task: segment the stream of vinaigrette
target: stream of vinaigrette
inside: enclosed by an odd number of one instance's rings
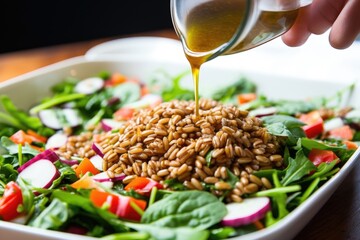
[[[196,107],[195,114],[199,118],[199,77],[201,65],[211,57],[211,53],[207,55],[202,53],[210,52],[230,41],[243,21],[246,13],[246,0],[231,1],[223,0],[224,1],[214,0],[201,4],[190,11],[186,19],[185,27],[186,31],[186,35],[184,41],[187,48],[184,52],[190,64],[194,83],[194,91]],[[230,54],[247,50],[253,48],[271,40],[285,33],[294,23],[298,14],[298,9],[283,11],[261,11],[255,24],[245,38],[224,54]]]

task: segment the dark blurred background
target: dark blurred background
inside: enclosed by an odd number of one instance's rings
[[[8,0],[6,1],[0,1],[0,53],[41,47],[100,38],[114,37],[123,35],[156,30],[172,28],[170,13],[170,0],[71,0],[46,1],[44,0]]]

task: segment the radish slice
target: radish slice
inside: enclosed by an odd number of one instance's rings
[[[340,117],[336,117],[336,118],[331,119],[325,122],[324,125],[324,130],[325,132],[335,129],[339,128],[343,126],[344,126],[344,122],[343,121]]]
[[[103,88],[104,84],[104,80],[100,78],[96,77],[91,77],[93,78],[88,78],[83,80],[76,84],[75,88],[75,92],[85,94],[92,94]]]
[[[91,177],[96,181],[101,182],[114,182],[121,181],[127,176],[123,173],[119,174],[115,174],[115,176],[114,178],[110,178],[106,172],[102,172],[98,174],[97,174]]]
[[[237,227],[242,225],[246,225],[263,218],[265,215],[271,208],[270,203],[270,199],[266,197],[259,197],[255,198],[249,198],[245,199],[240,203],[232,203],[225,205],[228,211],[227,215],[223,219],[221,223],[225,226]]]
[[[92,146],[92,148],[96,154],[97,154],[102,158],[104,156],[102,147],[98,144],[97,143],[93,143]]]
[[[347,119],[355,119],[353,118],[357,119],[360,119],[360,110],[353,110],[349,112],[348,112],[345,117]]]
[[[48,149],[43,152],[37,155],[36,156],[25,163],[17,169],[19,173],[21,172],[29,166],[36,162],[36,161],[43,160],[48,160],[52,162],[59,160],[59,157],[53,150],[49,149]]]
[[[102,164],[103,166],[103,158],[99,155],[94,155],[94,156],[90,158],[91,163],[95,166],[95,168],[99,169],[97,170],[103,171]],[[94,151],[96,152],[95,149]]]
[[[83,121],[78,110],[72,109],[46,109],[39,112],[39,117],[42,123],[46,126],[53,129],[60,129],[64,127],[75,127],[80,125]]]
[[[80,163],[79,162],[78,160],[72,160],[60,159],[60,162],[70,166],[72,166]]]
[[[113,119],[108,118],[106,119],[102,119],[101,122],[102,129],[105,131],[110,131],[114,129],[118,129],[126,122],[122,121],[117,121]]]
[[[154,94],[145,94],[140,100],[130,103],[124,105],[124,107],[128,107],[136,109],[139,109],[149,107],[154,107],[161,103],[162,101],[162,100],[161,96]]]
[[[46,109],[39,112],[39,117],[42,123],[46,126],[53,129],[61,129],[63,126],[58,117],[55,110],[51,109]]]
[[[33,187],[40,188],[48,188],[52,185],[53,181],[59,177],[60,175],[59,171],[56,168],[54,164],[50,161],[46,159],[42,159],[33,163],[24,169],[18,176],[18,177],[23,179],[33,186]]]
[[[48,138],[48,139],[45,146],[46,149],[57,149],[65,145],[67,141],[68,137],[66,134],[62,133],[57,133]]]
[[[28,216],[26,215],[21,215],[15,218],[10,221],[11,222],[23,225],[25,225],[28,219]]]
[[[272,115],[276,113],[277,111],[278,110],[274,107],[268,107],[266,108],[260,108],[250,111],[249,114],[250,116],[261,117]]]

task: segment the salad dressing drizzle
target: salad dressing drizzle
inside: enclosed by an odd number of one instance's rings
[[[185,34],[182,38],[185,54],[190,64],[194,83],[194,91],[196,107],[196,116],[199,117],[199,80],[200,68],[203,63],[215,57],[213,53],[225,44],[231,41],[237,30],[244,20],[246,13],[246,0],[230,1],[222,1],[214,0],[203,3],[191,10],[187,16],[185,26]],[[238,42],[223,54],[231,54],[251,49],[267,42],[281,35],[289,29],[295,21],[298,14],[298,9],[291,9],[293,10],[276,11],[261,10],[258,18],[249,32],[240,42]]]

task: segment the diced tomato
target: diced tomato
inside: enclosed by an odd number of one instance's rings
[[[105,86],[110,87],[111,87],[124,83],[126,80],[126,76],[123,75],[119,73],[113,73],[109,79],[105,81]]]
[[[163,185],[149,178],[143,177],[137,177],[130,182],[130,183],[125,186],[125,190],[127,191],[131,190],[131,189],[136,191],[138,193],[147,196],[149,196],[153,187],[157,187],[159,189],[163,189]]]
[[[29,144],[31,148],[41,152],[45,150],[44,149],[40,147],[32,145],[30,144],[34,142],[39,142],[46,143],[46,140],[48,140],[44,137],[39,135],[33,131],[32,130],[28,130],[28,134],[23,131],[24,130],[19,130],[10,137],[10,141],[11,140],[16,144],[20,144],[24,146],[25,144]]]
[[[141,215],[136,211],[134,209],[131,205],[131,201],[134,205],[135,203],[140,209],[145,210],[147,204],[146,201],[126,196],[120,196],[119,194],[119,205],[116,214],[118,216],[121,218],[128,220],[136,221],[140,221],[141,219]]]
[[[106,192],[103,192],[93,189],[90,194],[90,199],[94,204],[94,205],[98,207],[103,207],[106,203],[109,211],[115,214],[119,217],[127,220],[136,221],[140,221],[141,215],[137,212],[134,209],[131,205],[131,202],[137,205],[140,209],[145,210],[146,206],[146,201],[126,196],[117,195]]]
[[[113,213],[116,214],[117,209],[119,204],[119,200],[118,196],[105,192],[93,189],[90,194],[90,199],[93,203],[94,205],[98,207],[102,207],[104,204],[105,202],[108,206],[108,210]]]
[[[359,147],[358,146],[356,143],[351,141],[345,140],[344,143],[347,147],[347,149],[354,150],[355,150]]]
[[[312,149],[310,152],[308,157],[312,163],[316,166],[320,165],[322,163],[329,163],[337,159],[339,159],[338,158],[334,152],[329,150]],[[340,160],[339,161],[340,163]]]
[[[308,138],[313,138],[317,136],[323,132],[324,130],[324,123],[319,112],[317,111],[312,111],[306,114],[302,114],[299,118],[299,120],[307,124],[304,127],[303,125],[303,129],[305,133]]]
[[[144,95],[149,94],[149,90],[147,86],[146,85],[142,85],[141,88],[141,96],[146,96]]]
[[[71,188],[72,187],[76,189],[93,189],[98,187],[93,179],[90,175],[89,173],[85,174],[84,174],[80,179],[75,182],[71,184]]]
[[[92,173],[94,175],[100,173],[100,172],[92,163],[88,158],[84,158],[80,163],[78,167],[75,170],[76,175],[80,178],[82,176],[88,172]]]
[[[114,116],[116,120],[128,120],[132,118],[135,111],[135,109],[133,108],[127,107],[123,107],[121,108],[114,113]]]
[[[27,130],[27,135],[31,137],[33,141],[33,142],[37,142],[46,143],[47,142],[47,138],[38,134],[35,132],[31,130]]]
[[[26,143],[31,144],[33,141],[31,137],[26,134],[23,130],[20,130],[18,131],[11,136],[10,138],[13,142],[17,144],[21,144],[24,145]]]
[[[20,188],[14,181],[7,183],[5,189],[3,196],[0,200],[0,217],[2,220],[9,221],[15,218],[20,214],[17,210],[18,206],[23,203],[22,193]]]
[[[352,140],[354,135],[354,131],[348,125],[344,125],[344,126],[329,131],[329,137],[342,139],[347,140]]]
[[[238,102],[240,104],[242,104],[250,102],[256,99],[257,97],[258,96],[254,93],[242,93],[237,96]]]

